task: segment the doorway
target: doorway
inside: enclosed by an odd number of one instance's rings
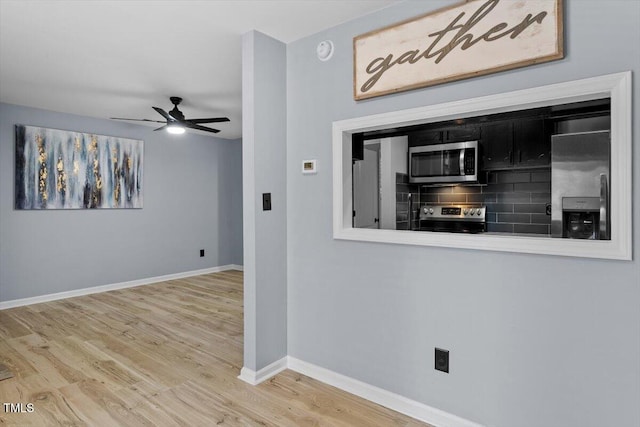
[[[363,160],[353,162],[353,192],[354,198],[353,227],[358,228],[363,228],[376,229],[380,228],[379,214],[380,198],[380,185],[379,181],[380,177],[380,142],[365,144]]]

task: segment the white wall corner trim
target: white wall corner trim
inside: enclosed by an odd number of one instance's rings
[[[220,266],[172,274],[117,283],[91,287],[32,297],[25,298],[6,301],[0,301],[0,310],[63,299],[92,294],[146,285],[189,277],[231,270],[242,270],[242,266],[232,264]]]
[[[238,378],[252,385],[256,385],[269,379],[285,369],[289,369],[362,398],[437,427],[484,427],[483,425],[476,423],[388,391],[332,371],[287,355],[257,372],[245,367],[242,368]]]
[[[333,157],[333,239],[485,250],[607,259],[632,260],[632,71],[612,74],[470,99],[337,121],[333,122],[332,152]],[[378,130],[490,114],[597,99],[611,98],[611,182],[615,183],[611,188],[611,240],[588,240],[496,235],[488,233],[474,235],[445,233],[419,233],[403,230],[385,230],[357,228],[352,227],[352,198],[351,153],[353,133]]]
[[[286,356],[280,359],[257,371],[257,372],[246,367],[243,367],[238,378],[252,385],[257,385],[266,380],[276,375],[288,367],[288,358]]]

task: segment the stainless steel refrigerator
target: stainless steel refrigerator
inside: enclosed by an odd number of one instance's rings
[[[596,131],[556,135],[552,135],[551,162],[551,200],[552,204],[551,227],[552,237],[604,240],[610,240],[609,186],[610,168],[610,131]]]

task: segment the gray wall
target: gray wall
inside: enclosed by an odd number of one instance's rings
[[[201,269],[230,264],[242,264],[241,191],[242,185],[241,140],[227,140],[189,133],[175,137],[145,126],[59,113],[0,103],[0,302]],[[123,137],[144,140],[144,208],[137,210],[60,210],[14,211],[14,170],[15,124],[21,124]],[[206,256],[199,258],[199,250],[204,248]]]
[[[288,354],[482,424],[499,427],[552,426],[640,426],[640,260],[626,262],[332,240],[332,188],[331,125],[332,121],[510,91],[622,71],[640,72],[640,1],[565,1],[566,56],[563,60],[358,102],[352,99],[352,38],[357,35],[457,2],[455,1],[408,1],[287,45],[287,176]],[[640,85],[634,85],[634,183],[640,182],[639,115]],[[434,346],[451,350],[451,371],[449,375],[433,370]],[[316,45],[325,38],[334,41],[336,52],[329,62],[320,62],[315,55]],[[640,240],[640,186],[634,185],[634,248]],[[300,161],[318,158],[318,175],[304,176],[300,173]]]
[[[257,371],[287,355],[286,329],[287,325],[286,287],[287,279],[286,261],[287,209],[286,182],[286,45],[261,33],[254,31],[243,35],[243,162],[244,272],[245,330],[244,367]],[[262,211],[262,193],[271,193],[272,210]]]

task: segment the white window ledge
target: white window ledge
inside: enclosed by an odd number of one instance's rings
[[[573,81],[477,98],[333,122],[333,237],[337,239],[428,246],[527,253],[608,259],[631,260],[632,255],[632,84],[631,71]],[[360,229],[352,227],[352,182],[351,135],[355,133],[435,122],[592,100],[611,98],[611,240],[580,240],[514,235],[497,235],[488,233],[471,235],[464,234],[394,230]]]

